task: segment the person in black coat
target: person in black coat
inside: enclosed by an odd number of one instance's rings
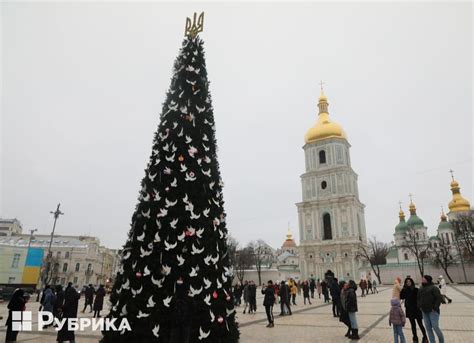
[[[350,337],[351,333],[351,326],[349,317],[346,306],[346,299],[349,286],[349,284],[344,281],[340,281],[339,286],[341,290],[340,295],[340,306],[341,304],[340,310],[339,321],[345,324],[348,328],[347,333],[346,331],[345,337]]]
[[[78,306],[80,295],[75,289],[70,281],[64,293],[64,303],[62,312],[63,316],[62,318],[67,320],[71,318],[77,318]],[[67,322],[58,332],[57,338],[57,342],[61,343],[67,341],[71,343],[75,343],[75,334],[74,330],[68,330]]]
[[[87,308],[87,306],[90,306],[90,313],[93,312],[93,303],[95,291],[94,286],[93,288],[92,284],[89,284],[86,288],[84,294],[85,292],[85,300],[84,307],[82,311],[83,314]]]
[[[256,303],[256,296],[257,288],[254,281],[251,281],[249,287],[249,298],[250,308],[249,313],[256,313],[257,308]]]
[[[340,313],[339,314],[340,304],[340,293],[341,291],[338,284],[338,280],[339,279],[335,278],[333,279],[330,285],[330,292],[332,300],[332,308],[333,316],[335,317],[339,317]]]
[[[25,293],[23,289],[19,288],[15,290],[9,303],[7,306],[9,313],[8,318],[6,322],[7,329],[6,334],[6,338],[5,342],[12,342],[17,341],[18,331],[13,330],[12,324],[13,324],[12,312],[24,311],[26,302],[25,299]]]
[[[325,303],[329,303],[330,299],[329,298],[329,293],[328,284],[326,280],[323,280],[321,283],[322,292],[324,297],[324,301]]]
[[[408,277],[404,280],[404,285],[402,289],[400,294],[400,298],[405,300],[406,316],[410,321],[411,328],[413,336],[413,342],[416,343],[418,342],[417,329],[416,325],[418,322],[418,325],[423,334],[422,343],[428,343],[428,338],[423,323],[422,319],[423,319],[422,313],[418,306],[417,300],[418,290],[412,278]]]
[[[104,285],[100,285],[96,293],[93,309],[94,309],[94,318],[99,318],[100,316],[100,312],[103,308],[103,306],[104,298],[106,294],[105,290]]]
[[[261,292],[264,294],[264,299],[263,304],[265,308],[269,324],[266,326],[270,328],[274,327],[273,306],[275,302],[275,294],[274,290],[273,283],[270,279],[265,287],[263,287]]]
[[[356,293],[357,287],[356,283],[352,280],[350,280],[349,285],[347,289],[347,294],[345,298],[346,311],[348,312],[349,318],[351,325],[351,334],[349,338],[355,340],[359,340],[358,330],[358,326],[356,314],[358,310],[357,301],[357,297]]]
[[[311,298],[314,298],[314,294],[316,286],[315,280],[312,278],[310,281],[309,286],[311,294]]]
[[[280,316],[284,316],[286,311],[287,311],[289,315],[292,315],[290,301],[290,291],[288,285],[284,282],[286,281],[281,281],[279,290],[280,302],[281,311]]]
[[[65,294],[61,285],[56,285],[55,290],[56,300],[53,307],[53,314],[55,318],[61,319],[62,317],[62,309],[64,304],[64,300]]]
[[[308,281],[304,281],[302,286],[303,290],[304,303],[306,306],[306,298],[311,306],[310,296],[310,292],[309,285]]]
[[[185,284],[182,277],[178,277],[175,288],[175,294],[173,308],[171,318],[172,322],[171,324],[170,343],[188,343],[190,339],[190,335],[192,326],[192,319],[194,316],[195,306],[192,298],[188,296],[189,290],[189,285]]]

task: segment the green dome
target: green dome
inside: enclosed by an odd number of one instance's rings
[[[424,226],[424,224],[423,220],[416,215],[417,214],[412,214],[408,220],[407,222],[408,226]]]
[[[440,238],[437,236],[432,236],[428,239],[431,241],[435,241],[433,240],[440,241]]]
[[[438,230],[443,229],[447,229],[452,230],[453,228],[450,222],[446,221],[441,221],[438,227]]]
[[[397,226],[395,228],[395,232],[398,233],[405,233],[408,228],[408,226],[407,222],[404,221],[406,220],[401,220]]]

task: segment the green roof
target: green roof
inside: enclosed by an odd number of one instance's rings
[[[412,214],[408,220],[407,223],[409,226],[424,226],[424,224],[423,220],[416,215],[417,214]]]
[[[400,220],[399,224],[395,227],[395,232],[398,233],[405,233],[408,228],[408,224],[404,221],[406,220]]]
[[[432,236],[428,239],[431,241],[431,240],[435,240],[439,241],[441,239],[437,236]]]
[[[441,221],[438,227],[438,229],[448,229],[452,230],[453,228],[450,222],[446,221]]]

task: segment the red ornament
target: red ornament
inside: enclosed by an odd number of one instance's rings
[[[194,172],[191,172],[189,173],[190,177],[194,177],[195,176]]]
[[[218,298],[218,294],[215,290],[213,293],[213,298],[216,299]]]
[[[185,236],[190,237],[194,235],[194,232],[189,230],[186,230],[185,232]]]
[[[139,278],[143,275],[142,274],[141,272],[136,272],[136,277]]]
[[[224,322],[224,318],[220,316],[219,316],[217,320],[218,322],[218,323],[222,324]]]

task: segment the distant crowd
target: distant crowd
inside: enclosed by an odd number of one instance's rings
[[[273,308],[279,304],[280,308],[279,316],[292,315],[292,306],[297,306],[296,299],[298,295],[303,295],[303,304],[311,305],[316,293],[318,294],[318,299],[323,299],[324,303],[332,303],[332,315],[347,327],[346,337],[356,340],[360,339],[357,318],[358,307],[356,290],[360,289],[360,297],[379,293],[377,280],[372,279],[369,274],[369,278],[362,278],[358,284],[354,280],[344,281],[330,276],[323,279],[312,279],[301,281],[296,281],[292,278],[285,281],[278,281],[274,283],[270,280],[261,286],[261,292],[264,296],[263,302],[268,322],[267,328],[274,327],[274,321]],[[440,305],[453,302],[446,294],[447,287],[443,275],[439,277],[436,285],[431,276],[425,275],[421,281],[421,288],[417,287],[413,279],[409,275],[401,285],[401,278],[396,278],[392,290],[390,303],[389,324],[393,329],[394,343],[405,343],[406,341],[403,331],[407,317],[409,319],[414,343],[418,343],[417,324],[422,334],[422,343],[436,343],[435,334],[439,343],[444,343],[444,337],[439,325]],[[243,314],[254,314],[257,310],[257,286],[254,281],[246,281],[242,284],[238,282],[233,289],[234,298],[236,306],[241,306],[243,301]],[[401,307],[403,301],[405,312]]]

